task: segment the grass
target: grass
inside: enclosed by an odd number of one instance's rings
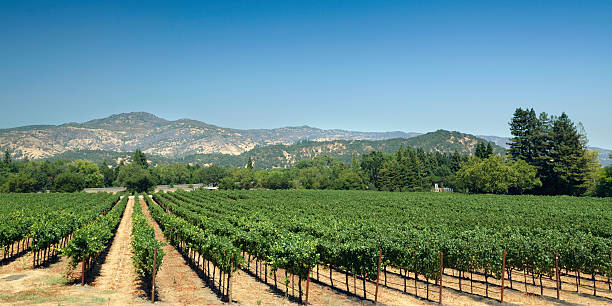
[[[51,285],[61,284],[63,285],[67,283],[68,282],[66,278],[62,276],[49,276],[43,280],[44,282],[45,283]]]

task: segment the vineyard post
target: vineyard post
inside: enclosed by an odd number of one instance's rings
[[[555,250],[555,267],[556,285],[556,289],[557,299],[561,298],[560,297],[560,277],[558,263],[558,252],[559,251]]]
[[[380,249],[379,252],[378,264],[377,271],[376,286],[375,293],[375,297],[374,304],[378,303],[377,302],[378,292],[379,285],[380,271],[382,252],[382,249]]]
[[[612,249],[610,252],[610,270],[612,274]],[[608,277],[608,283],[609,289],[611,289],[612,290],[611,284],[610,281],[610,277]]]
[[[35,236],[32,240],[32,244],[31,246],[34,251],[33,262],[33,268],[35,268],[36,264],[36,260],[38,255],[38,251],[33,248],[33,246],[35,243],[37,239],[37,235],[35,235]]]
[[[153,260],[152,279],[151,299],[152,302],[155,302],[155,281],[156,275],[157,251],[157,247],[154,248]]]
[[[443,285],[442,280],[444,266],[443,263],[443,252],[440,252],[440,275],[439,286],[440,284],[439,293],[439,303],[442,304],[442,289]]]
[[[594,296],[598,295],[596,293],[596,281],[595,274],[593,271],[592,275],[593,283],[593,294]]]
[[[367,273],[366,271],[363,277],[363,289],[364,299],[367,299],[366,284]]]
[[[232,273],[230,269],[230,272],[228,274],[228,292],[227,290],[228,302],[231,303],[232,301],[232,286],[231,277]]]
[[[331,263],[329,266],[330,278],[331,287],[333,288],[334,285],[333,284],[332,269]]]
[[[503,303],[504,297],[504,292],[505,284],[504,286],[505,277],[506,259],[506,250],[503,250],[503,255],[502,268],[501,291],[501,298],[500,302]]]
[[[310,266],[308,269],[306,283],[306,289],[305,304],[308,304],[309,295],[309,291],[310,275]]]
[[[83,247],[82,252],[82,273],[81,280],[83,286],[85,282],[85,247]]]

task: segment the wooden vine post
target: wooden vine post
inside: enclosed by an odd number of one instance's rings
[[[85,247],[83,247],[82,254],[82,271],[81,282],[83,286],[85,282]]]
[[[381,265],[382,249],[380,249],[379,252],[378,264],[377,271],[376,286],[375,293],[375,297],[374,304],[378,303],[377,302],[378,293],[379,289],[379,282]],[[364,294],[365,292],[365,285],[364,287]],[[365,278],[364,279],[365,281]]]
[[[230,268],[230,272],[228,274],[228,289],[227,293],[228,299],[228,303],[231,303],[232,301],[232,283],[231,279],[232,273]]]
[[[32,266],[33,270],[36,266],[36,257],[37,259],[38,252],[39,251],[35,250],[32,252],[34,253],[33,256],[33,268]],[[32,243],[31,247],[34,249],[33,247],[37,239],[37,235],[34,235],[36,236],[32,239]]]
[[[309,293],[310,275],[310,266],[308,269],[306,283],[306,289],[305,304],[308,304],[309,297]]]
[[[443,285],[442,280],[444,268],[443,261],[443,252],[440,252],[440,275],[439,286],[440,284],[439,291],[439,303],[442,304],[442,289]]]
[[[504,297],[504,293],[505,283],[504,285],[505,278],[506,260],[506,250],[503,250],[502,272],[501,279],[501,297],[500,302],[503,303]]]
[[[155,302],[155,281],[156,277],[157,257],[157,247],[155,247],[154,250],[153,258],[152,277],[152,282],[151,297],[151,301],[154,302]]]
[[[612,272],[612,249],[610,252],[610,268]],[[608,277],[608,282],[609,290],[612,290],[612,289],[610,281],[610,277]]]
[[[556,285],[556,298],[559,299],[560,297],[560,282],[561,284],[560,278],[560,274],[558,264],[558,252],[559,251],[555,250],[555,267]]]

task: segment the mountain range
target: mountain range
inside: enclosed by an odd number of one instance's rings
[[[16,159],[83,159],[113,162],[129,159],[130,153],[139,148],[155,163],[179,161],[202,164],[213,164],[225,166],[242,166],[250,156],[258,168],[288,167],[303,159],[325,154],[349,161],[354,153],[360,154],[374,150],[391,152],[402,146],[422,148],[426,151],[448,153],[456,151],[472,155],[477,143],[488,141],[494,143],[495,152],[503,154],[507,138],[492,136],[479,136],[442,130],[423,134],[397,131],[389,132],[361,132],[335,129],[327,130],[306,126],[287,127],[271,129],[239,129],[225,128],[190,119],[167,120],[145,112],[134,112],[114,115],[81,123],[68,123],[60,125],[39,125],[0,129],[0,149],[9,149]]]

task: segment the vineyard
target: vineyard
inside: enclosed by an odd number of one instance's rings
[[[298,303],[322,303],[321,295],[329,297],[327,289],[360,303],[381,301],[385,303],[448,302],[463,295],[478,297],[484,302],[501,301],[517,302],[517,296],[524,295],[574,303],[612,302],[612,201],[608,199],[561,197],[475,195],[433,193],[395,193],[356,191],[263,190],[231,191],[194,190],[135,196],[104,194],[0,194],[0,245],[2,252],[0,268],[16,261],[38,270],[63,262],[74,270],[74,282],[96,286],[107,281],[116,282],[121,272],[133,271],[134,286],[142,289],[141,299],[167,301],[170,287],[180,288],[193,279],[199,279],[191,288],[210,288],[212,294],[192,303],[240,302],[252,303],[256,282],[271,292],[265,303]],[[181,296],[175,303],[191,303]]]
[[[81,194],[10,194],[0,196],[0,246],[4,252],[3,260],[14,255],[30,249],[34,251],[33,266],[42,264],[59,254],[59,248],[64,247],[72,237],[75,230],[109,211],[119,199],[118,196],[107,194],[88,195]]]
[[[515,284],[520,282],[526,292],[544,295],[544,288],[559,286],[559,290],[569,290],[568,282],[577,289],[587,286],[593,295],[610,296],[610,282],[612,259],[612,201],[603,199],[557,197],[470,195],[415,193],[410,194],[332,191],[200,191],[190,192],[178,191],[173,193],[155,194],[149,204],[154,214],[174,221],[168,231],[193,258],[201,256],[225,273],[230,273],[243,265],[250,267],[252,260],[261,271],[255,273],[266,281],[269,274],[278,288],[275,271],[282,270],[298,278],[298,300],[302,300],[302,280],[311,277],[321,281],[320,266],[325,267],[329,285],[374,301],[376,293],[367,292],[367,282],[377,281],[379,269],[385,274],[381,286],[392,287],[387,282],[387,274],[404,282],[397,289],[407,292],[407,282],[426,281],[426,291],[412,293],[430,300],[435,299],[429,285],[439,285],[441,276],[453,276],[451,282],[457,282],[461,291],[474,292],[474,287],[485,287],[482,295],[489,298],[503,299],[501,289],[507,287],[519,290]],[[344,274],[346,280],[343,284],[334,283],[333,272]],[[357,292],[355,279],[360,279],[362,292]],[[544,285],[543,279],[554,280],[552,285]],[[502,276],[507,283],[500,287]],[[349,275],[353,278],[353,284],[349,284]]]

